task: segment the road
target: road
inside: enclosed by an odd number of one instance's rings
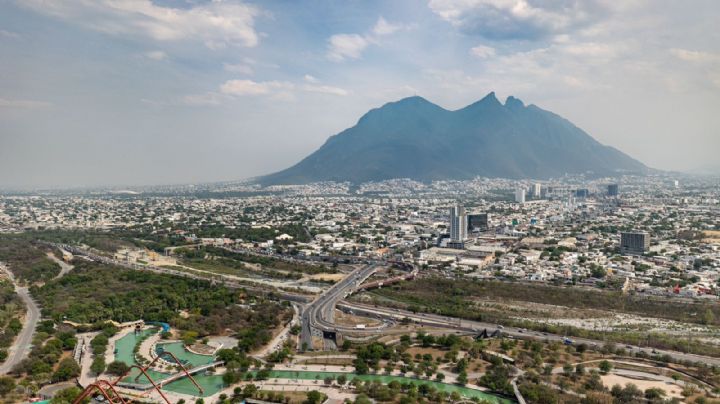
[[[26,358],[29,353],[32,346],[32,338],[38,322],[40,318],[40,311],[37,305],[31,296],[27,287],[22,287],[18,286],[11,271],[4,266],[1,268],[7,273],[9,278],[15,286],[15,290],[27,308],[25,320],[21,331],[14,341],[12,345],[8,350],[8,356],[6,360],[0,367],[0,374],[7,374],[13,367]]]
[[[62,260],[57,258],[53,253],[48,253],[47,255],[49,259],[53,260],[55,262],[61,267],[61,271],[60,272],[55,278],[57,279],[62,277],[69,272],[75,267],[71,265]],[[63,251],[62,248],[61,251]]]
[[[445,328],[463,332],[476,333],[486,330],[491,333],[498,329],[505,335],[517,338],[554,341],[562,343],[566,337],[557,335],[513,328],[504,328],[495,324],[460,319],[432,314],[418,313],[397,309],[378,307],[345,301],[338,304],[350,309],[355,313],[361,315],[368,315],[392,319],[398,321],[405,319],[424,326],[432,326]],[[668,355],[676,361],[685,361],[698,362],[716,366],[720,366],[720,358],[690,354],[666,350],[655,350],[651,348],[628,345],[616,344],[617,348],[622,348],[631,353],[643,352],[649,355]],[[603,347],[604,341],[572,337],[573,344],[585,344],[589,346]]]
[[[312,348],[312,335],[314,330],[317,336],[321,331],[350,332],[355,334],[376,335],[382,327],[368,328],[364,330],[334,325],[334,309],[336,304],[372,274],[380,263],[372,262],[354,271],[342,280],[334,285],[302,309],[301,316],[302,328],[300,342]],[[406,318],[418,324],[450,329],[463,332],[476,333],[487,329],[489,333],[498,329],[498,325],[422,313],[414,313],[397,309],[381,308],[343,301],[339,304],[354,311],[354,313],[397,322]],[[149,270],[181,276],[221,282],[227,286],[269,292],[265,289],[236,283],[218,275],[210,279],[170,269],[148,266],[134,265],[98,256],[72,246],[54,244],[55,247],[63,248],[75,254],[85,255],[92,259],[111,264],[118,265],[140,270]],[[699,362],[720,366],[720,358],[688,354],[678,352],[626,345],[625,350],[633,353],[644,352],[649,355],[668,355],[676,360]],[[563,342],[564,336],[514,329],[502,329],[503,333],[509,336]],[[285,292],[273,291],[278,298],[306,304],[310,297]],[[590,346],[602,346],[604,341],[577,338],[573,338],[575,344],[584,343]]]
[[[300,310],[297,304],[292,304],[293,310],[293,316],[290,322],[284,327],[282,331],[275,336],[272,340],[258,351],[252,355],[257,358],[263,359],[269,354],[280,350],[283,346],[290,332],[290,329],[294,326],[299,322],[299,316]]]
[[[177,270],[149,265],[141,265],[113,259],[95,254],[91,252],[74,246],[54,243],[45,243],[48,245],[58,248],[64,249],[76,255],[84,256],[94,261],[103,263],[109,265],[114,265],[136,270],[144,270],[194,279],[220,283],[229,288],[237,288],[259,293],[271,293],[281,299],[299,303],[307,303],[310,299],[308,296],[285,292],[279,290],[273,287],[264,287],[258,284],[252,285],[241,283],[229,276],[207,272],[208,276],[202,276]]]
[[[312,347],[312,340],[313,332],[332,331],[336,331],[334,324],[334,310],[338,301],[344,298],[372,274],[376,271],[377,266],[373,264],[369,264],[361,267],[353,271],[340,281],[335,284],[320,295],[313,301],[304,307],[301,316],[301,346]]]

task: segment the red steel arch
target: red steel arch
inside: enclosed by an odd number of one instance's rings
[[[161,389],[150,376],[146,371],[146,368],[136,365],[131,365],[126,372],[117,379],[112,385],[115,386],[124,378],[128,375],[133,368],[139,369],[142,374],[150,381],[156,391],[157,391],[167,404],[171,404],[167,397],[164,394]]]
[[[110,396],[105,389],[104,389],[97,383],[92,383],[85,388],[81,394],[81,395],[76,398],[73,402],[73,404],[78,404],[82,402],[86,398],[95,390],[100,392],[107,401],[111,404],[115,404],[115,402]],[[121,399],[121,403],[126,403],[123,399],[118,396],[117,397]],[[115,392],[114,388],[111,389]]]
[[[168,351],[164,351],[159,354],[153,360],[146,368],[146,369],[150,367],[164,355],[169,355],[180,367],[185,374],[192,382],[196,386],[200,393],[200,394],[205,393],[203,389],[196,381],[188,371],[186,367],[181,363],[175,355]]]

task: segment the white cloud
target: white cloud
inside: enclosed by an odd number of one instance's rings
[[[369,44],[368,40],[364,37],[357,34],[337,34],[330,37],[328,51],[328,58],[335,61],[340,61],[348,59],[358,59]]]
[[[306,74],[303,78],[304,81],[310,84],[306,84],[301,87],[302,90],[308,92],[318,93],[334,95],[343,96],[350,94],[350,92],[342,88],[338,87],[331,86],[318,84],[320,80],[312,75]]]
[[[430,9],[441,18],[465,32],[495,39],[534,39],[548,35],[561,33],[569,28],[587,26],[601,19],[618,8],[602,0],[568,1],[552,1],[542,2],[523,0],[430,0],[429,5]]]
[[[49,107],[53,104],[41,101],[25,100],[15,100],[0,98],[0,108],[28,109],[36,109]]]
[[[98,31],[113,35],[137,35],[146,36],[159,41],[200,40],[209,48],[217,49],[226,45],[257,46],[258,36],[254,28],[254,19],[259,13],[256,7],[236,2],[227,2],[218,0],[194,5],[189,8],[180,8],[164,7],[147,0],[55,0],[51,2],[43,0],[17,0],[19,5],[30,8],[38,12],[75,23]]]
[[[716,53],[697,51],[689,50],[678,48],[670,49],[670,53],[677,58],[686,61],[696,63],[709,63],[720,62],[720,53]]]
[[[363,51],[371,44],[378,44],[381,37],[390,35],[402,29],[408,28],[408,26],[401,24],[391,23],[380,16],[377,21],[368,34],[361,35],[359,34],[340,34],[332,35],[328,41],[328,49],[327,56],[330,60],[339,62],[350,59],[359,59],[362,55]]]
[[[267,95],[276,92],[280,92],[294,89],[294,84],[288,82],[274,81],[257,82],[252,80],[242,79],[244,80],[230,80],[221,85],[220,89],[221,93],[236,96],[248,96]]]
[[[477,46],[470,49],[470,54],[478,58],[484,59],[492,57],[496,55],[496,51],[493,47],[482,45]]]
[[[692,82],[699,83],[701,87],[706,87],[705,84],[709,82],[715,89],[720,88],[720,57],[720,53],[712,52],[690,50],[678,48],[672,48],[669,52],[674,57],[684,62],[694,73],[692,79],[686,76],[683,81],[688,84]],[[679,83],[680,79],[670,82],[681,89],[683,86]],[[683,90],[689,92],[691,87]]]
[[[285,81],[266,81],[260,82],[244,79],[229,80],[220,86],[220,90],[221,94],[234,97],[249,96],[264,96],[283,101],[291,101],[295,99],[295,92],[302,92],[315,93],[339,96],[345,96],[351,93],[342,88],[326,85],[316,84],[320,81],[312,76],[307,75],[303,78],[306,84],[297,84]],[[198,97],[198,104],[207,98],[210,101],[205,104],[212,104],[221,102],[217,96],[211,97]]]
[[[210,92],[203,94],[199,94],[187,95],[182,98],[181,103],[185,105],[198,106],[209,106],[218,105],[221,103],[222,95],[217,93]]]
[[[150,51],[144,54],[147,58],[158,61],[165,60],[168,56],[166,52],[158,50],[154,51]]]
[[[372,29],[373,34],[382,36],[383,35],[389,35],[394,33],[404,28],[404,25],[400,24],[396,24],[390,23],[381,16],[380,16],[374,27]]]
[[[231,64],[225,63],[224,65],[223,63],[224,70],[230,72],[243,74],[248,75],[252,75],[254,72],[253,68],[247,64]]]
[[[569,55],[585,57],[606,58],[612,58],[618,55],[619,52],[623,50],[620,46],[593,42],[582,43],[568,44],[560,48]]]
[[[10,38],[12,39],[16,39],[20,37],[20,35],[14,32],[9,31],[0,29],[0,37]]]
[[[305,91],[310,92],[327,94],[341,96],[345,96],[349,94],[347,90],[337,87],[330,86],[324,85],[306,85],[301,88]]]

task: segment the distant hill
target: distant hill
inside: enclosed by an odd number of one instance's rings
[[[564,118],[533,105],[526,106],[518,98],[508,97],[504,105],[498,101],[493,92],[482,99],[462,109],[450,111],[417,96],[386,104],[365,114],[356,125],[331,137],[316,151],[292,167],[260,178],[261,184],[299,184],[322,181],[348,181],[357,183],[395,178],[410,178],[418,180],[469,179],[477,176],[511,178],[546,178],[564,175],[590,172],[596,175],[612,175],[624,173],[644,173],[647,169],[643,164],[612,147],[603,145]]]

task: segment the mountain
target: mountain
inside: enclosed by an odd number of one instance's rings
[[[292,167],[260,178],[261,184],[299,184],[322,181],[348,181],[356,183],[394,178],[410,178],[418,180],[469,179],[478,176],[512,178],[548,178],[568,174],[592,172],[596,175],[612,175],[622,173],[644,173],[647,169],[643,164],[612,147],[603,145],[564,118],[533,105],[526,106],[518,98],[508,97],[504,105],[496,97],[493,92],[482,99],[462,109],[450,111],[417,96],[386,104],[365,114],[356,125],[331,137],[316,151]]]

